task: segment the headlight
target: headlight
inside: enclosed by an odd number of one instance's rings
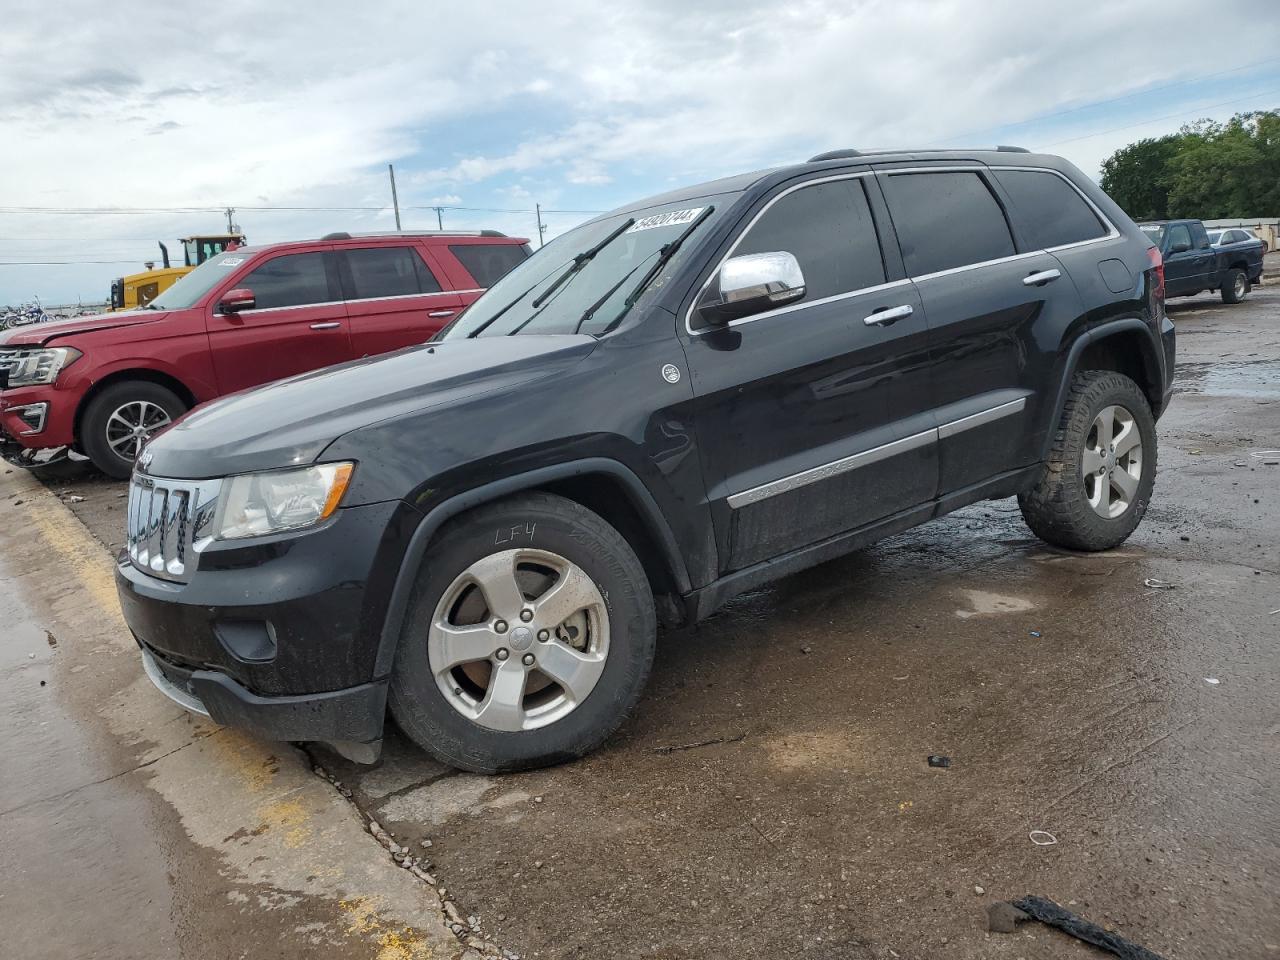
[[[309,467],[236,476],[227,480],[220,525],[215,538],[225,540],[260,536],[312,526],[330,517],[336,509],[348,485],[354,464],[346,462],[314,465]]]
[[[73,348],[65,347],[59,347],[16,352],[8,358],[8,372],[7,383],[9,387],[44,385],[53,383],[61,370],[82,356],[81,352]]]

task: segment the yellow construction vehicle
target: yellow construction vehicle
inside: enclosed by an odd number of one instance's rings
[[[182,240],[185,266],[171,267],[169,252],[164,242],[159,243],[163,264],[158,269],[153,261],[145,263],[145,271],[115,279],[111,284],[110,310],[128,310],[143,307],[183,276],[210,258],[230,249],[246,244],[245,235],[238,233],[193,236]]]

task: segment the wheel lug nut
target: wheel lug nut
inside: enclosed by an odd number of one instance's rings
[[[500,661],[504,661],[508,659],[509,655],[509,651],[505,648],[501,648],[496,651],[495,657]]]
[[[508,625],[504,620],[499,620],[494,623],[494,628],[497,633],[504,633],[508,630]]]
[[[537,639],[542,642],[547,642],[550,637],[549,631],[545,629],[541,629],[537,635]]]
[[[534,615],[532,610],[526,608],[520,612],[521,621],[528,622],[532,620]]]
[[[535,663],[535,659],[532,653],[526,653],[522,658],[522,663],[527,666],[531,666]]]

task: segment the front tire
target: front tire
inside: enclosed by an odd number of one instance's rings
[[[116,479],[127,479],[144,444],[151,434],[172,422],[187,411],[187,405],[171,390],[150,381],[126,381],[110,385],[91,400],[82,419],[80,440],[85,453],[99,470]]]
[[[1221,288],[1221,296],[1224,303],[1233,304],[1242,302],[1248,295],[1251,289],[1249,279],[1245,271],[1240,269],[1232,269],[1228,274]]]
[[[627,541],[601,517],[573,501],[539,491],[480,507],[447,523],[431,546],[407,610],[389,688],[389,707],[403,731],[419,746],[447,765],[486,774],[534,768],[578,758],[600,746],[620,725],[639,699],[653,660],[656,635],[655,605],[642,565]]]
[[[1043,472],[1036,485],[1018,497],[1024,519],[1035,535],[1052,544],[1074,550],[1097,551],[1113,548],[1124,542],[1141,521],[1150,499],[1156,471],[1156,425],[1148,401],[1135,382],[1120,373],[1087,370],[1074,376]]]

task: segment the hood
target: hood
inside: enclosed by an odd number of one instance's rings
[[[23,326],[0,332],[0,346],[36,346],[46,344],[58,337],[156,322],[166,317],[169,311],[137,310],[109,313],[51,321]]]
[[[492,391],[503,390],[562,371],[590,354],[597,341],[588,335],[522,336],[486,337],[427,344],[383,356],[341,364],[223,398],[195,409],[149,443],[144,454],[146,472],[156,476],[179,478],[217,477],[313,462],[336,438],[362,427]]]

